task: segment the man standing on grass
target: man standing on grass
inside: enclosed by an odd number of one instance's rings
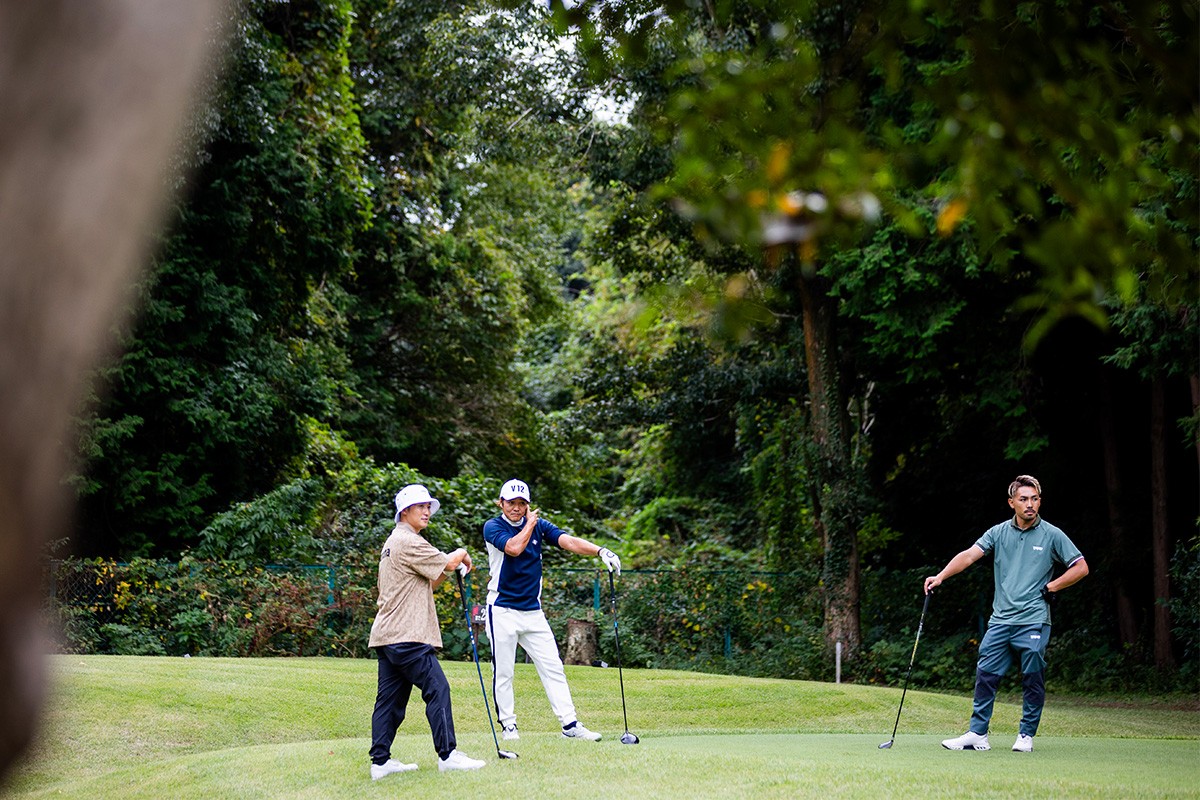
[[[578,722],[556,642],[541,606],[542,552],[547,543],[580,555],[598,556],[608,570],[620,575],[620,560],[612,551],[566,533],[549,522],[540,519],[538,509],[530,509],[530,493],[526,483],[511,479],[502,486],[497,504],[503,513],[484,524],[483,533],[489,558],[489,577],[487,601],[487,632],[493,654],[494,679],[493,694],[504,740],[519,739],[514,708],[513,680],[517,645],[521,646],[534,662],[554,714],[558,717],[564,738],[597,741],[602,735],[591,731]]]
[[[479,769],[486,764],[457,751],[449,687],[435,652],[443,645],[432,591],[461,564],[469,573],[472,559],[462,547],[448,554],[439,551],[420,534],[441,505],[422,485],[406,485],[396,496],[396,526],[382,548],[378,573],[378,612],[371,629],[369,643],[378,653],[378,690],[372,721],[371,777],[374,781],[393,773],[418,769],[416,765],[390,759],[391,744],[404,717],[413,686],[420,688],[441,771]]]
[[[964,735],[941,742],[949,750],[989,750],[988,731],[999,683],[1016,656],[1020,657],[1024,703],[1018,736],[1012,749],[1017,752],[1031,752],[1043,709],[1045,694],[1044,678],[1045,656],[1051,629],[1050,609],[1056,603],[1057,593],[1088,575],[1086,560],[1064,532],[1040,518],[1041,486],[1033,476],[1020,475],[1009,485],[1008,503],[1015,513],[1012,519],[990,528],[971,547],[957,554],[939,573],[924,580],[926,595],[948,578],[959,573],[990,552],[994,557],[994,609],[979,649],[973,708],[969,729]],[[1065,566],[1067,570],[1056,579],[1052,579],[1055,563]]]

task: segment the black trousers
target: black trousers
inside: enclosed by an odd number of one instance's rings
[[[372,744],[369,756],[374,764],[383,764],[390,758],[390,750],[399,726],[404,719],[413,686],[420,688],[435,748],[440,758],[445,758],[456,746],[449,685],[437,659],[435,648],[425,643],[404,642],[377,647],[378,661],[378,689],[372,721]]]

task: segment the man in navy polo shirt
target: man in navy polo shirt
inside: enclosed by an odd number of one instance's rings
[[[497,503],[503,513],[483,526],[490,571],[487,600],[487,631],[493,654],[494,679],[493,694],[504,740],[519,739],[514,708],[513,680],[517,645],[521,646],[533,661],[554,713],[558,717],[564,738],[597,741],[602,735],[588,730],[578,722],[555,639],[541,607],[542,554],[544,546],[554,545],[573,553],[601,558],[606,568],[620,575],[620,560],[612,551],[566,533],[549,522],[540,519],[538,510],[529,508],[530,496],[528,485],[519,480],[510,480],[503,485]]]
[[[1023,686],[1023,713],[1013,752],[1031,752],[1045,700],[1044,670],[1051,627],[1050,608],[1056,600],[1056,593],[1078,582],[1089,573],[1085,559],[1064,532],[1040,518],[1041,486],[1033,476],[1020,475],[1010,484],[1008,503],[1015,513],[1013,518],[986,531],[971,547],[957,554],[938,574],[925,579],[924,589],[927,594],[948,578],[959,573],[989,553],[994,556],[994,609],[979,649],[973,711],[968,731],[959,737],[941,742],[949,750],[989,750],[988,731],[999,683],[1016,656],[1020,658]],[[1055,563],[1067,568],[1057,579],[1052,578]]]

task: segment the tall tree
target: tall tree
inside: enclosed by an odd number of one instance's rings
[[[815,452],[837,440],[834,421],[843,408],[823,361],[836,352],[818,272],[830,245],[854,243],[858,226],[883,212],[921,234],[920,210],[936,210],[936,232],[947,236],[968,220],[987,263],[1019,275],[1028,270],[1026,307],[1039,310],[1025,340],[1034,344],[1063,315],[1080,314],[1104,325],[1104,293],[1132,302],[1140,276],[1178,301],[1195,285],[1197,198],[1193,182],[1180,182],[1179,175],[1196,175],[1198,129],[1192,81],[1179,79],[1197,55],[1194,5],[1076,7],[1070,4],[931,2],[715,2],[551,4],[561,22],[578,28],[582,47],[598,71],[657,75],[644,99],[646,117],[656,117],[673,153],[674,169],[655,191],[695,224],[699,235],[757,247],[789,246],[810,269],[799,284],[809,335],[809,407]],[[856,524],[852,511],[836,552],[852,554]],[[848,594],[828,620],[857,615]],[[835,465],[843,451],[836,442],[815,465]],[[825,508],[820,516],[838,519],[838,509]],[[832,487],[813,474],[824,495]]]
[[[348,286],[349,349],[356,377],[355,398],[346,404],[342,424],[367,453],[382,461],[403,461],[443,475],[501,464],[532,479],[547,455],[537,412],[520,393],[519,346],[529,329],[561,313],[562,267],[570,256],[563,248],[578,226],[566,197],[575,178],[568,167],[583,120],[580,88],[571,80],[571,54],[559,47],[544,15],[531,8],[502,12],[485,3],[392,2],[367,0],[361,4],[352,60],[368,144],[372,193],[378,205],[375,223],[359,243],[362,257]]]
[[[1172,670],[1176,665],[1172,642],[1170,569],[1174,543],[1169,521],[1168,456],[1171,441],[1182,432],[1182,438],[1195,441],[1196,433],[1194,418],[1176,429],[1167,418],[1167,380],[1182,379],[1189,385],[1194,381],[1200,357],[1200,306],[1194,303],[1174,309],[1145,297],[1143,303],[1114,313],[1116,326],[1125,341],[1108,360],[1135,373],[1149,384],[1149,445],[1150,463],[1149,541],[1152,559],[1153,617],[1153,650],[1155,665],[1162,670]]]
[[[83,508],[79,541],[84,552],[130,556],[173,552],[191,543],[209,516],[232,502],[270,489],[305,445],[301,418],[326,415],[335,401],[341,369],[328,316],[320,312],[320,288],[336,281],[351,265],[354,233],[368,223],[369,200],[359,169],[363,142],[355,115],[346,57],[353,8],[348,0],[330,3],[281,3],[258,0],[246,4],[233,34],[225,80],[209,109],[193,155],[195,172],[150,276],[141,287],[140,315],[123,342],[124,353],[101,374],[103,402],[83,424],[84,469],[79,485]]]

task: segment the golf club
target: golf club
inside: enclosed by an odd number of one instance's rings
[[[889,740],[879,745],[879,749],[889,749],[893,745],[907,689],[907,687],[915,659],[915,655],[923,627],[925,617],[929,604],[930,597],[932,593],[931,591],[925,594],[923,606],[919,622],[910,662],[906,676],[892,736]]]
[[[478,653],[475,634],[472,623],[463,581],[463,574],[464,570],[461,565],[455,572],[472,649],[473,657],[477,670],[480,685],[489,721],[489,726],[492,732],[498,758],[503,759],[516,759],[520,757],[514,751],[502,750],[499,746],[490,710],[490,706],[483,680]]]
[[[622,744],[636,744],[640,741],[638,737],[629,731],[626,710],[626,705],[623,684],[623,674],[620,650],[616,596],[614,578],[612,569],[609,573],[610,591],[616,652],[616,657],[621,691],[622,709],[625,731],[620,740]]]

